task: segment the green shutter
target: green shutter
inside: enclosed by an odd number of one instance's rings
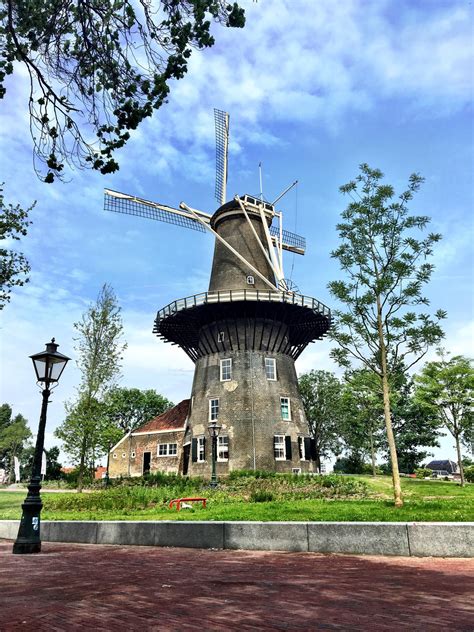
[[[192,462],[197,462],[197,454],[198,442],[197,438],[193,438],[192,441]]]
[[[292,460],[292,454],[291,437],[289,436],[285,436],[285,446],[286,456],[286,460]]]

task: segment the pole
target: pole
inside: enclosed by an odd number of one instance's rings
[[[214,429],[212,435],[212,471],[210,485],[212,487],[217,487],[217,483],[216,464],[217,442],[217,435]]]
[[[20,554],[39,553],[41,550],[40,527],[40,515],[42,507],[42,503],[40,494],[41,484],[41,464],[44,445],[44,439],[47,413],[48,401],[51,391],[47,388],[42,391],[42,405],[39,426],[34,455],[32,474],[28,488],[28,493],[24,503],[22,505],[22,515],[17,538],[13,546],[13,554]]]

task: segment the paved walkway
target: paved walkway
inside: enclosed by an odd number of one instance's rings
[[[0,631],[35,630],[90,630],[107,631],[138,630],[177,631],[198,630],[202,632],[217,630],[340,630],[389,631],[474,630],[474,560],[454,559],[370,557],[292,553],[229,551],[43,543],[43,553],[36,555],[11,555],[12,542],[0,540]]]

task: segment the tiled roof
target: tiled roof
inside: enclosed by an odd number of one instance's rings
[[[162,430],[173,430],[182,429],[184,426],[189,413],[190,401],[191,400],[187,399],[182,401],[177,405],[169,409],[160,415],[151,420],[135,430],[132,434]]]

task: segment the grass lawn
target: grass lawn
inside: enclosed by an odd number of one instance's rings
[[[474,521],[474,485],[467,485],[464,489],[454,482],[401,479],[405,502],[402,509],[395,509],[391,501],[391,478],[381,476],[374,479],[368,476],[352,477],[365,483],[366,491],[347,498],[306,498],[298,491],[292,499],[290,488],[281,498],[262,502],[251,502],[244,497],[248,487],[254,491],[264,484],[268,490],[268,481],[240,481],[238,486],[224,485],[216,491],[208,489],[190,493],[191,496],[205,495],[208,499],[207,509],[203,509],[197,506],[191,510],[168,510],[167,503],[172,497],[189,495],[185,493],[167,493],[166,488],[114,488],[110,490],[81,494],[44,492],[42,496],[44,504],[42,519],[48,520],[237,520],[274,521],[421,521]],[[26,492],[0,492],[0,519],[18,519],[21,514],[21,504],[25,497]]]

